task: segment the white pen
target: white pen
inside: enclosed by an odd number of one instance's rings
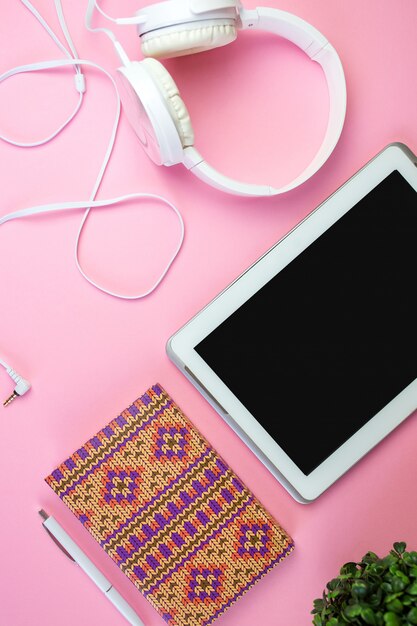
[[[52,516],[49,516],[43,509],[39,513],[43,519],[43,526],[54,541],[62,551],[84,571],[104,594],[113,604],[131,625],[136,626],[145,626],[131,607],[78,546]]]

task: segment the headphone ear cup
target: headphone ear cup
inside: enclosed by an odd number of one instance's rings
[[[140,62],[144,65],[158,87],[167,105],[178,132],[183,148],[194,145],[194,134],[189,114],[185,104],[180,96],[178,88],[172,77],[163,65],[158,61],[152,58],[148,58]]]
[[[141,49],[144,57],[163,58],[167,58],[181,56],[191,54],[208,50],[226,45],[234,41],[237,36],[237,30],[233,20],[204,20],[200,22],[194,22],[189,25],[185,24],[158,29],[145,34],[141,36]]]

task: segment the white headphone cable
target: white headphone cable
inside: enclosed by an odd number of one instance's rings
[[[96,0],[88,0],[87,9],[85,15],[85,26],[88,31],[95,33],[99,32],[105,34],[110,39],[114,46],[121,62],[125,66],[129,65],[130,61],[125,51],[113,32],[109,29],[101,27],[92,27],[92,21],[95,8],[96,9],[109,20],[118,22],[119,21],[106,15],[99,7]]]
[[[2,359],[0,357],[0,364],[6,371],[10,377],[16,384],[12,394],[4,401],[3,406],[8,406],[14,399],[23,395],[31,388],[31,384],[25,379],[21,376],[10,366]]]
[[[81,72],[81,66],[87,66],[102,72],[110,81],[114,89],[116,98],[116,113],[109,140],[104,157],[89,200],[85,201],[58,203],[33,207],[7,214],[0,219],[0,225],[12,220],[42,213],[79,209],[86,209],[77,234],[75,246],[75,260],[77,268],[82,275],[90,284],[106,294],[125,300],[135,300],[143,298],[152,293],[162,281],[180,251],[184,238],[184,221],[177,207],[165,198],[156,194],[144,193],[138,193],[126,195],[111,199],[97,201],[95,198],[99,189],[107,168],[114,146],[120,118],[121,107],[120,98],[114,78],[104,68],[93,62],[79,58],[67,28],[60,0],[55,0],[55,5],[62,30],[73,55],[68,52],[39,13],[28,0],[20,0],[29,9],[68,58],[19,66],[7,72],[0,76],[0,83],[17,74],[35,71],[42,71],[62,67],[74,67],[76,74],[76,86],[79,93],[79,101],[76,108],[68,119],[58,129],[45,139],[32,143],[18,142],[0,134],[0,139],[18,147],[35,147],[45,144],[55,137],[66,127],[79,111],[85,90],[84,76]],[[133,295],[127,295],[112,291],[99,284],[86,274],[81,265],[79,258],[79,248],[82,232],[92,208],[107,207],[133,199],[147,199],[156,200],[166,205],[175,212],[180,224],[180,236],[176,247],[162,273],[152,286],[143,292]],[[5,404],[9,404],[14,398],[24,394],[30,387],[30,383],[21,377],[6,363],[0,359],[0,363],[17,384],[15,390]],[[123,48],[119,44],[122,54],[125,55]]]
[[[79,97],[77,105],[71,114],[58,128],[45,138],[30,143],[17,141],[0,133],[0,139],[7,143],[18,147],[29,148],[41,146],[49,142],[53,139],[74,119],[81,107],[85,90],[84,76],[80,73],[76,73],[75,78],[75,82],[76,88],[79,93]],[[0,75],[0,83],[15,75],[25,73],[42,71],[52,69],[55,67],[61,67],[63,64],[63,60],[55,63],[51,62],[41,62],[33,64],[19,66]]]
[[[106,13],[105,12],[98,3],[97,0],[93,0],[96,10],[104,17],[108,20],[111,21],[115,23],[117,23],[117,18],[114,18],[110,16]]]
[[[42,71],[55,68],[72,66],[78,69],[78,74],[83,76],[80,70],[81,66],[88,66],[101,72],[111,81],[116,97],[116,114],[107,148],[89,200],[84,202],[77,202],[57,203],[25,209],[7,215],[0,219],[0,225],[10,220],[38,213],[85,208],[85,212],[80,225],[76,240],[75,251],[75,259],[78,270],[89,283],[106,294],[123,299],[131,300],[144,298],[154,291],[163,279],[176,257],[183,243],[185,229],[183,220],[178,208],[166,199],[156,194],[139,193],[103,201],[94,201],[106,171],[113,150],[120,118],[121,107],[120,98],[115,81],[108,71],[92,61],[79,59],[77,52],[68,32],[62,8],[61,0],[54,0],[61,27],[75,58],[66,51],[67,59],[55,60],[17,67],[0,76],[0,82],[18,73],[33,71]],[[142,293],[134,295],[126,295],[112,291],[99,284],[87,275],[81,265],[79,258],[79,248],[81,235],[91,208],[109,206],[132,198],[151,199],[158,200],[173,210],[177,215],[180,225],[180,234],[178,243],[167,265],[158,280],[148,289]],[[59,45],[63,47],[46,22],[28,0],[20,0],[30,11]],[[68,120],[46,140],[41,141],[45,143],[57,135],[68,124]],[[4,140],[22,146],[33,147],[41,144],[19,144]],[[5,139],[1,134],[0,139]]]
[[[119,25],[127,25],[138,24],[144,21],[144,18],[140,18],[136,16],[131,17],[115,18],[109,15],[102,9],[97,0],[89,0],[89,4],[93,5],[93,10],[96,9],[103,17],[112,22]],[[104,29],[94,29],[97,30],[106,30]]]
[[[106,200],[99,200],[79,201],[41,205],[34,207],[23,209],[6,215],[0,219],[0,226],[9,221],[48,212],[56,212],[80,209],[86,209],[78,233],[76,243],[76,263],[79,270],[85,279],[96,288],[105,293],[112,296],[127,300],[135,300],[143,298],[152,293],[162,281],[175,259],[182,245],[184,237],[184,223],[181,215],[177,207],[166,199],[156,194],[146,193],[140,193],[130,194]],[[141,198],[155,200],[165,204],[174,211],[178,218],[180,225],[180,236],[176,247],[162,273],[150,288],[140,294],[130,295],[121,294],[110,290],[97,283],[85,273],[80,264],[78,257],[79,242],[83,227],[91,209],[112,206],[116,204]],[[95,184],[99,183],[99,178]]]
[[[74,119],[81,107],[85,90],[85,82],[84,77],[78,65],[74,65],[75,75],[75,85],[76,89],[79,94],[79,98],[76,107],[68,118],[50,135],[43,139],[30,143],[17,141],[10,138],[0,133],[0,139],[12,145],[19,147],[37,147],[46,144],[54,138]],[[67,50],[35,7],[34,8],[28,0],[20,0],[24,5],[33,15],[39,22],[61,51],[71,60],[78,57],[78,55],[66,25],[63,29],[64,36],[71,50],[73,55]],[[17,74],[40,71],[51,68],[48,63],[42,62],[20,66],[6,72],[0,76],[0,83]],[[59,16],[59,2],[55,1],[55,5]]]

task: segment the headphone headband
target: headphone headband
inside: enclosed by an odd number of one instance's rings
[[[236,0],[167,0],[146,6],[137,12],[134,19],[138,20],[137,31],[139,36],[155,30],[177,24],[185,24],[206,19],[238,19],[240,3]]]
[[[321,145],[312,161],[303,172],[287,185],[277,188],[267,185],[260,185],[241,182],[223,175],[206,162],[193,144],[182,147],[182,159],[161,161],[166,165],[180,162],[196,176],[208,184],[222,191],[243,196],[269,196],[281,194],[291,190],[303,183],[316,173],[329,157],[338,142],[344,123],[346,112],[346,84],[342,64],[336,51],[319,30],[304,20],[292,14],[277,9],[260,7],[252,10],[245,9],[238,0],[166,0],[141,9],[134,18],[121,18],[113,20],[119,23],[136,23],[139,35],[145,40],[147,36],[158,37],[160,32],[173,32],[191,28],[194,21],[197,30],[206,24],[211,25],[217,21],[234,22],[237,29],[244,30],[248,29],[266,31],[287,39],[298,47],[322,67],[327,83],[329,95],[329,118],[324,138]],[[138,100],[142,99],[141,85],[136,81],[133,65],[112,32],[101,28],[91,28],[92,13],[97,0],[89,0],[86,21],[87,29],[105,32],[112,40],[118,54],[127,71],[120,67],[120,71],[131,84]],[[177,54],[191,53],[206,48],[197,46]],[[227,40],[216,45],[224,45]]]
[[[328,124],[323,141],[313,160],[303,172],[289,184],[279,188],[266,185],[251,184],[238,181],[225,176],[208,164],[194,147],[188,147],[184,149],[184,164],[192,173],[205,182],[220,190],[241,196],[269,196],[282,194],[295,188],[303,183],[316,173],[329,157],[337,143],[343,128],[346,110],[346,84],[342,64],[336,51],[322,34],[307,22],[291,14],[277,9],[259,8],[253,10],[244,10],[240,11],[241,29],[264,30],[283,37],[299,47],[314,61],[321,65],[326,78],[329,94],[330,106]]]

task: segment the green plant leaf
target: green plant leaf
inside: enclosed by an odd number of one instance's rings
[[[312,613],[321,612],[323,609],[325,605],[324,600],[320,598],[319,599],[315,599],[313,602],[314,609],[313,609]]]
[[[395,542],[393,545],[395,551],[399,554],[403,554],[406,548],[406,543],[404,542]]]
[[[370,551],[366,553],[362,559],[362,562],[365,563],[371,563],[379,560],[379,557],[373,552]]]
[[[415,595],[417,595],[417,581],[415,581],[408,587],[407,588],[407,593],[414,596]]]
[[[399,598],[395,598],[390,602],[386,604],[388,610],[396,613],[400,615],[403,614],[403,605]]]
[[[405,588],[407,584],[407,583],[398,577],[393,577],[391,585],[392,590],[394,593],[398,593],[402,592]]]
[[[385,597],[385,602],[386,604],[402,596],[403,595],[400,591],[400,593],[396,593],[390,594]]]
[[[406,616],[408,621],[412,624],[417,624],[417,608],[412,608],[407,614]]]
[[[334,578],[327,583],[327,589],[331,591],[335,590],[338,586],[339,584],[339,580],[338,578]]]
[[[314,617],[313,621],[313,625],[316,626],[322,626],[323,624],[322,618],[320,614],[316,614]]]
[[[409,578],[405,573],[400,570],[398,570],[395,572],[395,576],[401,580],[406,585],[408,585],[410,583],[410,579]]]
[[[416,598],[411,596],[407,594],[403,594],[401,598],[401,600],[404,606],[408,606],[407,607],[412,605],[416,606]]]
[[[371,564],[368,571],[372,574],[376,576],[382,576],[386,570],[387,568],[385,564],[381,561],[380,562]]]
[[[383,613],[380,611],[379,610],[376,614],[377,624],[377,626],[384,626],[385,622],[384,621]]]
[[[392,612],[388,612],[384,614],[384,620],[386,625],[389,626],[402,626],[401,624],[401,620],[397,614]]]
[[[368,585],[365,581],[361,580],[356,580],[358,581],[353,582],[351,589],[352,593],[352,595],[358,599],[362,599],[366,597],[369,591],[369,587]]]
[[[410,553],[406,551],[406,552],[403,553],[402,558],[405,564],[410,566],[414,565],[412,557],[410,557]]]
[[[343,616],[347,618],[350,622],[352,618],[353,618],[357,617],[361,615],[362,607],[358,604],[352,604],[344,607],[343,612]]]
[[[384,561],[394,563],[398,563],[398,560],[400,555],[395,552],[395,550],[390,550],[390,552],[384,559]]]
[[[336,617],[332,617],[331,619],[326,622],[326,626],[337,626],[341,625],[341,623]]]
[[[377,621],[375,613],[370,607],[364,607],[366,608],[362,608],[361,615],[362,618],[365,623],[372,626],[377,626]]]
[[[367,602],[373,609],[377,608],[381,605],[383,593],[381,587],[380,587],[378,588],[377,588],[375,593],[370,594],[367,598]]]
[[[323,593],[323,599],[315,600],[312,613],[314,626],[417,626],[417,551],[406,551],[406,542],[395,542],[389,554],[380,559],[374,552],[367,552],[359,563],[347,562],[340,569],[339,575],[328,582]]]
[[[357,564],[352,562],[348,562],[343,565],[340,570],[340,574],[343,575],[354,576],[357,570]]]

